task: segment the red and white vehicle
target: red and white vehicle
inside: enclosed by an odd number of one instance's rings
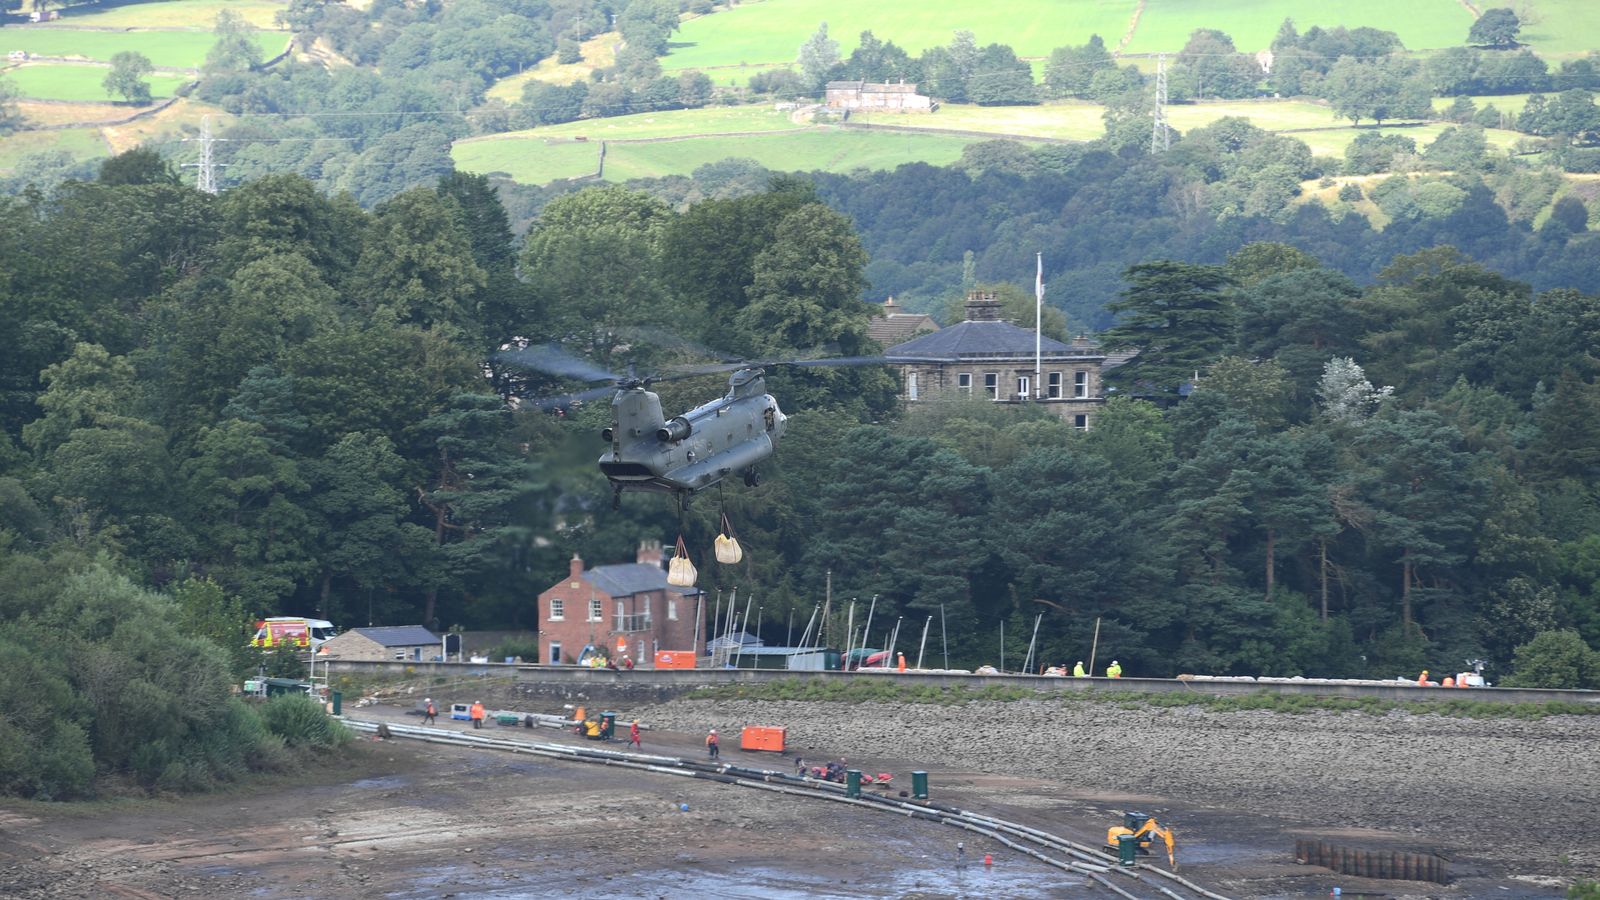
[[[271,649],[286,647],[298,649],[314,649],[335,635],[335,627],[330,621],[297,617],[272,617],[256,621],[256,632],[251,642],[252,647]]]

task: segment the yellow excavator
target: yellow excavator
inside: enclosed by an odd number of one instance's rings
[[[1151,852],[1150,847],[1155,838],[1160,837],[1165,843],[1171,868],[1176,871],[1175,849],[1176,839],[1172,831],[1159,825],[1153,816],[1135,812],[1125,812],[1123,824],[1107,829],[1106,848],[1115,855],[1119,850],[1119,837],[1123,835],[1132,835],[1137,845],[1138,852],[1147,855]]]

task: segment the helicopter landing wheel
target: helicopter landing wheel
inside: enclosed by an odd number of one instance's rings
[[[761,478],[759,472],[752,468],[745,471],[743,476],[744,484],[748,487],[757,487],[761,482]]]

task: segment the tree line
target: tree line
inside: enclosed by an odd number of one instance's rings
[[[1119,657],[1146,673],[1383,674],[1483,657],[1507,672],[1518,645],[1570,627],[1593,646],[1600,617],[1589,572],[1595,526],[1593,296],[1566,287],[1535,291],[1447,247],[1392,256],[1366,287],[1287,244],[1252,242],[1215,264],[1144,262],[1125,269],[1105,344],[1141,350],[1110,379],[1117,392],[1086,434],[1039,411],[957,402],[907,414],[883,368],[773,373],[771,384],[794,424],[764,485],[693,505],[686,518],[645,499],[614,513],[594,461],[607,404],[568,405],[557,415],[524,401],[578,386],[522,369],[500,349],[553,342],[617,371],[695,359],[700,345],[755,359],[818,351],[866,353],[868,255],[850,219],[821,202],[828,193],[796,178],[678,211],[643,192],[597,187],[551,201],[519,241],[486,179],[458,174],[365,211],[294,176],[266,177],[213,197],[186,188],[156,155],[139,150],[107,162],[99,178],[14,202],[0,222],[1,309],[14,345],[0,369],[0,483],[8,622],[37,612],[31,566],[71,573],[102,565],[147,589],[172,593],[196,579],[214,584],[243,617],[312,612],[340,623],[534,627],[532,598],[560,575],[573,552],[596,564],[630,558],[637,541],[683,534],[705,563],[706,587],[755,592],[770,619],[808,614],[831,570],[836,591],[871,596],[892,616],[945,615],[956,660],[984,662],[1002,620],[1013,638],[1041,611],[1045,656],[1075,656],[1096,617]],[[721,570],[705,557],[725,509],[749,553],[739,570]],[[662,385],[664,407],[686,409],[724,390],[715,379]]]

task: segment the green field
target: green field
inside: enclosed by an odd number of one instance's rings
[[[1195,29],[1210,28],[1229,33],[1239,51],[1252,52],[1269,47],[1283,19],[1291,17],[1302,33],[1312,26],[1368,26],[1396,32],[1409,50],[1463,45],[1474,18],[1458,0],[1343,0],[1337,3],[1311,0],[1146,0],[1144,12],[1125,52],[1172,52],[1181,49]],[[1499,5],[1491,2],[1480,7]]]
[[[598,166],[599,143],[547,143],[538,137],[460,141],[452,149],[452,156],[458,169],[475,173],[502,172],[523,184],[539,184],[593,174]]]
[[[1586,51],[1600,48],[1600,4],[1592,0],[1526,0],[1526,3],[1508,4],[1490,3],[1486,6],[1510,6],[1521,16],[1527,12],[1519,39],[1543,54],[1570,55],[1582,55]]]
[[[563,138],[584,137],[594,140],[610,140],[682,136],[750,131],[768,131],[799,129],[805,126],[791,122],[788,112],[775,110],[767,104],[644,113],[600,119],[590,119],[543,127],[482,139],[486,142],[506,138]]]
[[[1333,127],[1343,125],[1347,120],[1339,118],[1330,107],[1311,102],[1292,100],[1278,101],[1235,101],[1174,104],[1167,107],[1168,122],[1181,132],[1204,126],[1224,117],[1236,117],[1247,118],[1256,126],[1272,131],[1295,129]]]
[[[220,11],[226,8],[234,11],[259,28],[268,29],[277,28],[273,18],[278,11],[287,9],[288,3],[276,0],[158,0],[158,2],[139,2],[107,7],[90,5],[61,8],[61,19],[45,24],[51,28],[78,25],[102,27],[122,27],[153,28],[160,27],[209,29]]]
[[[4,51],[23,50],[32,55],[63,57],[81,57],[98,61],[109,61],[114,54],[124,51],[135,51],[143,54],[157,67],[198,68],[216,41],[210,32],[147,31],[115,32],[53,28],[6,28],[0,35]],[[287,43],[287,34],[262,32],[255,35],[266,56],[276,55]]]
[[[108,155],[108,147],[98,130],[93,128],[40,132],[19,132],[0,138],[0,177],[13,174],[17,161],[27,155],[52,151],[63,151],[80,160]]]
[[[854,123],[905,127],[951,129],[1009,135],[1022,135],[1075,140],[1091,140],[1103,134],[1102,107],[1091,103],[1069,101],[1036,106],[984,107],[969,105],[945,104],[932,114],[855,112],[849,119]]]
[[[884,133],[824,127],[815,127],[739,137],[709,136],[674,141],[607,145],[605,179],[611,181],[689,173],[703,164],[731,157],[751,159],[774,171],[813,171],[847,172],[856,169],[889,169],[904,163],[921,161],[943,166],[955,161],[972,138],[931,134]],[[542,183],[594,173],[598,156],[597,143],[546,144],[536,137],[515,140],[469,141],[456,144],[452,154],[459,169],[475,173],[503,172],[522,183]]]
[[[925,133],[897,131],[856,131],[798,124],[768,106],[724,107],[663,112],[582,121],[459,142],[452,151],[459,167],[476,172],[504,172],[521,182],[536,183],[591,174],[597,166],[599,141],[608,141],[606,180],[690,172],[699,165],[730,156],[750,157],[777,171],[845,171],[857,167],[890,167],[916,159],[942,165],[959,157],[961,147],[981,137],[938,134],[939,129],[999,135],[1091,141],[1102,133],[1101,107],[1083,102],[1059,102],[1040,106],[1004,107],[945,105],[933,114],[855,113],[851,123],[929,130]],[[1242,117],[1267,130],[1284,133],[1307,144],[1316,155],[1340,157],[1356,135],[1376,131],[1405,134],[1426,147],[1448,124],[1352,128],[1325,106],[1303,101],[1241,101],[1175,105],[1169,108],[1170,122],[1183,133],[1230,116]],[[1514,132],[1489,128],[1486,133],[1490,146],[1509,151],[1522,136]],[[676,138],[661,143],[625,143],[648,138]]]
[[[1479,111],[1491,104],[1498,112],[1520,114],[1525,107],[1530,94],[1474,96],[1470,97]],[[1449,108],[1457,98],[1453,97],[1437,97],[1432,101],[1434,109],[1441,113]]]
[[[1455,125],[1435,123],[1423,125],[1375,128],[1368,126],[1357,128],[1338,128],[1307,132],[1298,132],[1288,135],[1307,144],[1315,155],[1343,157],[1346,146],[1360,134],[1375,132],[1386,134],[1401,134],[1412,138],[1420,149],[1424,148],[1446,129]],[[1488,147],[1508,152],[1519,140],[1528,137],[1517,132],[1497,129],[1485,129]]]
[[[120,95],[109,95],[101,84],[110,71],[109,67],[65,64],[30,64],[6,72],[22,98],[98,102],[121,100]],[[161,99],[172,96],[176,89],[191,78],[183,76],[155,73],[147,77],[154,98]]]
[[[879,39],[894,42],[915,56],[927,48],[948,44],[955,30],[973,30],[980,45],[997,42],[1010,44],[1021,56],[1044,56],[1057,46],[1084,43],[1091,33],[1099,33],[1110,47],[1116,47],[1137,5],[1137,0],[1017,0],[993,19],[975,18],[972,4],[955,0],[883,0],[870,4],[841,4],[834,0],[763,0],[686,21],[672,39],[672,51],[662,62],[664,69],[677,70],[696,68],[709,72],[716,67],[791,63],[797,58],[799,46],[825,21],[831,38],[839,43],[841,55],[848,56],[863,30],[872,30]]]

